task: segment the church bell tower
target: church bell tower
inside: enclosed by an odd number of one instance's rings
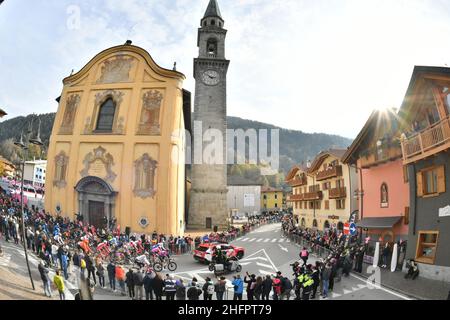
[[[209,229],[215,226],[222,230],[228,226],[227,190],[226,132],[227,125],[226,120],[227,113],[226,102],[226,77],[230,61],[225,59],[225,40],[227,32],[224,28],[224,23],[217,0],[211,0],[201,21],[201,26],[198,31],[198,38],[199,56],[194,61],[194,77],[196,82],[194,106],[194,140],[192,170],[192,185],[188,223],[189,229]],[[211,143],[215,146],[214,161],[204,155],[209,152],[202,152],[206,149],[211,148]],[[199,127],[201,127],[202,136],[198,135]],[[203,137],[203,142],[199,143],[198,139]],[[215,138],[210,138],[212,134]]]

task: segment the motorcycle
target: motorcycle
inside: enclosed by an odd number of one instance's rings
[[[237,259],[238,258],[231,258],[228,264],[218,263],[212,262],[209,266],[209,271],[214,272],[215,276],[222,275],[228,273],[236,272],[238,273],[242,271],[242,266]]]

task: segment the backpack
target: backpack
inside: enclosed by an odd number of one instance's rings
[[[214,295],[215,289],[214,291],[214,286],[213,284],[209,284],[207,288],[207,293],[212,295],[213,293]]]

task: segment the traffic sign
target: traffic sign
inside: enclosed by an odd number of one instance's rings
[[[344,226],[344,230],[343,230],[345,235],[349,235],[350,233],[350,223],[345,223]]]
[[[357,234],[357,228],[355,223],[351,223],[349,227],[350,234],[353,236]]]

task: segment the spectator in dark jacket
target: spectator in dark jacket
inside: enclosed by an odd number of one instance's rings
[[[262,290],[262,300],[270,300],[270,294],[272,290],[272,280],[270,276],[271,275],[267,275],[262,285],[263,289]]]
[[[44,294],[48,297],[52,297],[52,295],[50,283],[49,272],[48,268],[44,265],[43,261],[40,261],[38,268],[41,278],[43,282],[44,290]]]
[[[111,290],[116,291],[116,287],[115,286],[116,282],[115,280],[116,276],[115,273],[116,267],[113,262],[109,262],[109,263],[107,266],[107,271],[108,275],[109,283]]]
[[[191,286],[188,290],[187,293],[188,300],[198,300],[202,293],[202,291],[201,289],[197,287],[197,283],[194,281],[192,281]]]
[[[182,279],[179,279],[176,283],[175,287],[176,289],[176,300],[186,300],[186,287],[185,287]]]
[[[247,293],[247,299],[249,300],[253,300],[254,296],[254,288],[256,280],[256,275],[254,274],[250,275],[247,271],[247,275],[244,278],[244,283],[248,284],[247,285],[246,291]],[[247,278],[247,277],[249,277],[248,281]]]
[[[260,276],[256,278],[256,280],[253,295],[255,300],[261,300],[261,297],[263,293],[263,280]]]
[[[153,280],[153,292],[155,293],[156,299],[157,300],[162,300],[164,282],[162,278],[158,273]]]
[[[85,258],[86,266],[86,270],[87,268],[88,274],[87,279],[91,280],[91,275],[92,275],[95,286],[97,282],[96,280],[95,271],[95,269],[94,262],[92,258],[88,253]]]
[[[153,281],[156,275],[153,273],[146,273],[146,274],[143,281],[144,283],[144,287],[146,296],[146,300],[153,300]]]
[[[133,281],[135,288],[136,301],[137,300],[143,300],[144,291],[143,284],[143,274],[140,269],[138,271],[133,273]]]
[[[130,268],[126,275],[126,279],[125,281],[127,285],[129,294],[129,297],[133,299],[135,298],[134,283],[133,270],[131,269]]]

